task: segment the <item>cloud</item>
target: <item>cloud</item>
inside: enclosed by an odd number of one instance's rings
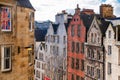
[[[119,16],[118,15],[120,16],[120,10],[119,12],[120,6],[120,2],[119,4],[118,0],[38,0],[40,1],[36,0],[30,0],[32,4],[36,10],[35,15],[36,13],[35,18],[35,20],[43,20],[41,21],[45,20],[49,20],[47,19],[54,21],[55,17],[54,19],[55,14],[57,14],[57,13],[62,11],[63,10],[68,10],[68,12],[69,12],[73,11],[76,7],[77,4],[79,4],[79,6],[81,9],[86,8],[91,9],[95,9],[93,10],[97,13],[99,13],[99,6],[103,3],[111,4],[114,8],[115,14],[115,15]]]

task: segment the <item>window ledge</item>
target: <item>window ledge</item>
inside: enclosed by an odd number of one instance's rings
[[[33,64],[34,63],[29,63],[29,66],[32,66]]]
[[[11,71],[10,67],[9,69],[3,69],[0,71],[5,72],[10,72]]]

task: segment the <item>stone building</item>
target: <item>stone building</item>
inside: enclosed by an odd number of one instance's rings
[[[39,22],[36,21],[35,24],[35,28],[36,26],[35,31],[35,54],[34,52],[35,58],[34,71],[35,71],[34,78],[35,76],[34,80],[44,80],[46,72],[45,73],[46,67],[46,60],[45,45],[45,36],[47,32],[47,30],[49,27],[50,22],[49,21]]]
[[[87,36],[87,41],[85,45],[85,71],[86,77],[85,75],[85,80],[104,80],[105,75],[105,71],[104,73],[105,70],[104,68],[105,66],[105,62],[104,64],[105,60],[105,57],[103,43],[103,38],[105,35],[105,31],[106,31],[109,24],[109,22],[107,22],[102,18],[98,15],[93,15],[93,19],[91,25],[90,23],[90,28],[88,29]]]
[[[0,80],[31,80],[33,79],[34,65],[33,67],[34,55],[33,49],[34,41],[34,9],[29,1],[30,0],[0,0],[0,26],[1,24],[0,33]]]
[[[115,18],[114,14],[112,13],[114,12],[113,9],[112,5],[108,4],[102,4],[100,7],[100,15],[105,18]]]
[[[67,13],[63,14],[65,13],[61,13],[56,15],[56,20],[55,24],[53,23],[52,22],[48,29],[46,36],[45,46],[46,58],[47,59],[46,62],[47,60],[46,65],[47,63],[46,76],[48,78],[50,78],[50,80],[66,80],[66,77],[67,73],[66,75],[67,61],[66,63],[67,59],[67,55],[66,57],[67,53],[67,28],[71,17],[70,16],[69,18]]]
[[[84,70],[84,62],[85,58],[84,51],[84,45],[86,33],[86,27],[84,25],[83,18],[82,20],[82,15],[80,13],[80,9],[78,4],[77,7],[75,10],[75,14],[74,14],[72,19],[69,25],[68,30],[68,35],[66,36],[68,36],[67,40],[68,38],[67,50],[68,48],[67,53],[67,80],[84,80],[85,75]]]
[[[119,38],[120,32],[119,33],[120,29],[120,26],[114,26],[111,24],[110,24],[106,32],[105,33],[104,43],[105,49],[105,59],[106,57],[105,62],[105,80],[120,80],[120,36]]]
[[[34,66],[35,70],[35,77],[34,75],[35,79],[36,80],[44,80],[45,74],[45,64],[46,66],[45,58],[46,54],[45,56],[45,43],[43,42],[36,42],[36,53],[35,64],[35,68]]]

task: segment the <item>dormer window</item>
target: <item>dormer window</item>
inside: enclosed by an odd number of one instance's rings
[[[109,30],[108,35],[109,38],[111,38],[111,30]]]

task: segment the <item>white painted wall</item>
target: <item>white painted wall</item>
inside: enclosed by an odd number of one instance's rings
[[[34,68],[35,68],[35,80],[37,79],[38,80],[42,80],[42,74],[45,74],[45,66],[43,70],[42,68],[42,64],[46,65],[44,64],[46,64],[45,61],[45,55],[46,57],[45,53],[45,49],[42,44],[44,43],[45,44],[44,42],[36,42],[35,48],[36,56]],[[40,73],[40,78],[36,77],[37,73],[36,74],[37,69]],[[43,54],[43,59],[44,60],[40,59],[39,55],[40,53]],[[37,62],[41,63],[40,64],[39,66],[41,67],[37,67]],[[42,46],[42,50],[41,48]]]
[[[59,69],[59,67],[61,64],[64,68],[65,70],[66,64],[66,57],[67,56],[63,57],[63,48],[66,48],[66,52],[65,56],[67,53],[67,35],[65,27],[64,22],[60,22],[57,32],[57,34],[53,34],[54,32],[53,31],[53,27],[51,24],[47,32],[46,38],[47,37],[47,41],[45,42],[47,46],[46,57],[47,55],[47,62],[50,61],[50,66],[47,64],[48,65],[46,66],[51,68],[51,71],[54,73],[48,72],[47,71],[47,75],[52,79],[55,78],[55,80],[58,80],[58,76],[59,76],[55,70],[54,72],[55,68],[58,69]],[[50,50],[52,50],[51,52],[53,52],[53,51],[54,50],[49,48],[51,47],[49,46],[54,46],[59,48],[58,53],[58,55],[56,56],[52,53],[51,53],[50,54]],[[55,37],[59,36],[59,43],[57,43],[57,39],[56,37],[56,42],[51,42],[52,40],[51,36],[55,36]],[[63,39],[64,41],[64,36],[66,36],[66,43],[62,43],[64,42]],[[66,75],[65,75],[63,80],[66,80]],[[49,35],[50,37],[49,39],[48,37]]]
[[[120,65],[118,65],[118,61],[119,59],[118,58],[120,57],[118,57],[120,53],[119,50],[120,49],[116,46],[116,42],[118,42],[114,39],[115,33],[111,25],[110,24],[106,32],[106,36],[104,40],[104,44],[106,53],[104,54],[106,54],[105,59],[106,57],[105,66],[105,72],[106,76],[105,74],[105,80],[119,80],[118,77],[119,75],[120,77]],[[109,61],[112,65],[112,72],[109,76],[108,71],[108,63]],[[108,45],[111,45],[112,47],[112,54],[110,55],[108,55]],[[108,33],[110,29],[112,32],[111,31],[112,35],[111,33],[111,38],[108,37]]]

